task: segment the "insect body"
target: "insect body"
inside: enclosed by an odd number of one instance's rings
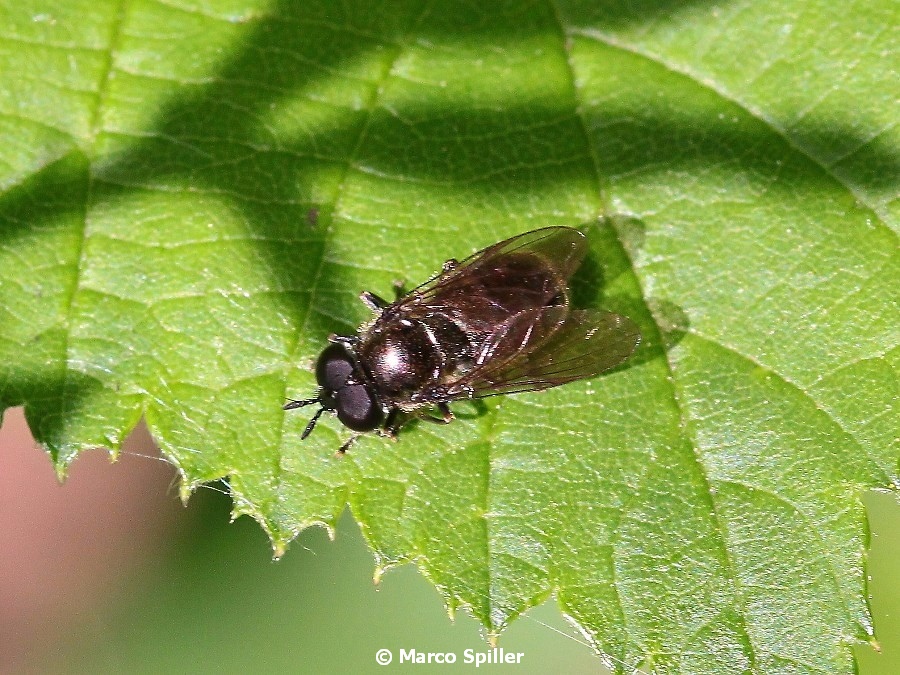
[[[461,262],[448,260],[439,274],[392,303],[366,291],[360,297],[377,314],[374,320],[362,326],[355,336],[332,336],[317,362],[316,375],[319,388],[316,398],[289,401],[285,410],[315,404],[320,406],[301,436],[307,438],[323,411],[334,411],[342,423],[355,432],[375,431],[393,437],[404,423],[415,417],[445,423],[454,418],[447,404],[453,401],[544,389],[599,374],[627,360],[641,340],[637,327],[627,318],[601,310],[570,310],[567,284],[586,254],[586,238],[578,229],[550,227],[521,234],[481,250]],[[432,417],[426,410],[437,407],[442,416]],[[356,438],[356,434],[338,450],[343,453]]]

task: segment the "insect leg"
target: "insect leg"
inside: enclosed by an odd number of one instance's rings
[[[328,342],[342,345],[352,352],[354,348],[359,342],[359,338],[355,336],[344,336],[333,334],[328,337]]]
[[[383,427],[378,433],[383,436],[395,441],[397,440],[397,434],[399,430],[409,419],[405,419],[405,415],[401,417],[402,413],[399,408],[392,408],[388,414]]]
[[[395,299],[399,300],[404,297],[407,293],[406,288],[406,282],[403,280],[395,280],[391,283],[395,294]]]
[[[379,311],[387,307],[390,303],[384,299],[377,295],[368,291],[364,291],[359,295],[360,299],[367,307],[373,311]]]
[[[345,455],[347,451],[352,445],[359,437],[359,434],[353,434],[347,441],[342,444],[336,453],[337,456],[341,456]]]
[[[448,424],[455,418],[447,403],[442,402],[437,404],[438,410],[442,413],[442,417],[436,417],[429,415],[423,415],[421,419],[431,422],[441,424]]]
[[[454,415],[446,402],[442,402],[437,404],[438,410],[443,414],[443,423],[449,423],[454,419]]]

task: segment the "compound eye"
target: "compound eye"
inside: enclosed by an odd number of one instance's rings
[[[328,392],[332,393],[344,387],[346,382],[353,372],[353,362],[344,347],[338,344],[331,344],[323,350],[317,362],[316,369],[316,376],[318,384]]]
[[[335,394],[338,419],[350,429],[361,432],[374,430],[381,424],[384,418],[383,412],[372,394],[364,384],[342,386]]]

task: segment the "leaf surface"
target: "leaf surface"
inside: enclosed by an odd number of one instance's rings
[[[0,6],[0,140],[0,405],[24,404],[32,429],[51,451],[61,473],[83,447],[117,447],[142,415],[189,488],[227,476],[238,513],[259,519],[280,551],[305,526],[332,523],[348,502],[383,568],[412,560],[453,607],[466,604],[492,635],[551,593],[617,670],[642,665],[658,672],[853,672],[850,644],[872,634],[864,593],[864,489],[897,487],[898,264],[896,202],[898,143],[891,106],[898,88],[886,61],[897,11],[891,3],[668,3],[504,2],[486,4],[331,2],[33,0]],[[310,395],[313,363],[329,332],[351,333],[369,314],[355,296],[364,288],[386,296],[394,279],[418,283],[455,258],[516,233],[549,225],[579,226],[587,233],[592,250],[572,289],[577,303],[622,312],[640,324],[645,342],[628,365],[592,381],[458,408],[459,420],[447,427],[413,424],[396,444],[367,436],[341,461],[332,455],[347,433],[331,418],[301,443],[307,416],[281,412],[283,399]]]

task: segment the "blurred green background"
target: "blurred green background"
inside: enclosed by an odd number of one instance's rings
[[[35,448],[19,411],[9,411],[0,438],[0,535],[5,543],[0,557],[0,672],[82,673],[135,672],[386,672],[414,667],[397,663],[399,649],[457,653],[456,666],[415,666],[416,672],[476,670],[462,663],[464,649],[487,650],[476,622],[462,612],[451,623],[434,588],[411,566],[389,571],[377,589],[372,580],[373,560],[350,514],[345,512],[332,542],[321,528],[304,531],[282,560],[273,563],[267,538],[256,523],[244,517],[229,525],[229,499],[214,489],[200,489],[186,510],[180,507],[172,468],[152,458],[154,447],[142,429],[129,441],[121,461],[111,466],[102,452],[89,453],[77,461],[65,486],[56,484],[49,460]],[[871,493],[866,497],[872,531],[870,562],[872,604],[882,649],[856,648],[862,675],[900,673],[900,506],[893,495]],[[552,599],[519,620],[500,638],[501,648],[525,653],[520,666],[482,666],[478,673],[503,668],[516,673],[598,673],[604,669],[578,632],[562,618]],[[395,661],[385,668],[374,663],[377,649],[392,649]]]

